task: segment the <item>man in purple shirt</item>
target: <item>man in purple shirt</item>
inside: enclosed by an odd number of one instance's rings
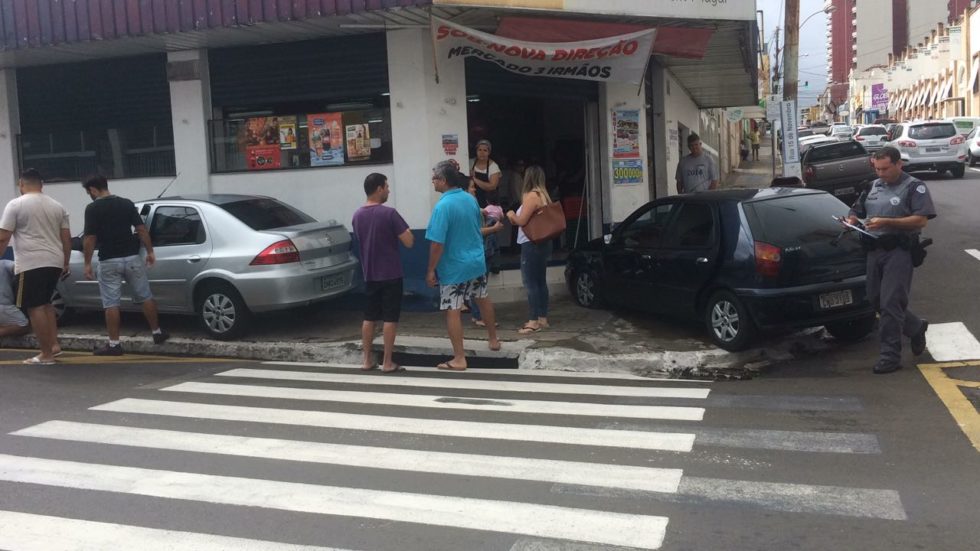
[[[361,265],[366,284],[367,302],[362,328],[363,370],[371,370],[377,368],[372,352],[376,321],[383,320],[384,357],[382,367],[383,373],[393,373],[406,370],[392,362],[392,357],[403,292],[403,271],[399,254],[399,242],[409,249],[414,245],[414,238],[408,225],[395,209],[383,205],[391,194],[387,179],[383,174],[373,173],[366,177],[364,184],[367,201],[353,216],[353,228],[359,244]]]

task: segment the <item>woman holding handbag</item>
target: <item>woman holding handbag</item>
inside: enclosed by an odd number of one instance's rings
[[[516,212],[512,210],[507,212],[506,216],[513,225],[519,226],[517,241],[521,249],[521,271],[523,283],[527,290],[530,314],[527,322],[517,332],[521,334],[528,334],[537,332],[549,326],[548,317],[548,308],[549,300],[546,274],[547,264],[552,252],[553,236],[544,235],[532,241],[525,231],[533,218],[540,216],[553,203],[546,188],[545,173],[539,165],[526,168],[523,184],[521,205]]]

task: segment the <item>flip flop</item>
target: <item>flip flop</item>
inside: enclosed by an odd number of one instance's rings
[[[50,360],[43,360],[38,356],[36,356],[22,361],[23,364],[32,365],[55,365],[56,361],[52,359]]]
[[[388,370],[383,369],[381,370],[383,374],[403,373],[407,371],[405,368],[399,365],[394,365],[396,366],[392,369]]]
[[[379,366],[376,364],[369,367],[361,367],[360,370],[365,371],[369,371],[377,369]]]
[[[57,352],[52,354],[53,357],[59,357],[63,355],[64,354],[64,350],[60,350]]]
[[[542,330],[541,326],[536,327],[526,324],[516,331],[520,334],[529,334],[538,332]]]
[[[441,370],[460,371],[464,371],[467,369],[465,366],[461,367],[452,365],[449,361],[437,364],[436,368]]]

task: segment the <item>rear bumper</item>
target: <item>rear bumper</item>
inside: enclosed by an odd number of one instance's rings
[[[903,169],[908,172],[928,170],[950,170],[965,166],[966,159],[964,155],[963,160],[942,160],[936,161],[912,160],[903,163]]]
[[[233,282],[250,310],[256,312],[279,310],[296,307],[331,298],[350,291],[355,285],[354,277],[358,261],[352,257],[348,262],[316,270],[309,270],[298,264],[288,270],[279,270],[246,274],[237,274]]]
[[[874,311],[867,299],[864,275],[839,282],[823,283],[796,287],[775,289],[736,289],[735,294],[740,297],[748,309],[756,326],[764,330],[811,327],[839,321],[844,321],[873,315]],[[828,309],[821,308],[819,298],[822,294],[850,290],[853,300],[852,304]]]

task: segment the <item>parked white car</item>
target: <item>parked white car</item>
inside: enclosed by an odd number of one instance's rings
[[[955,178],[962,178],[965,172],[968,150],[964,137],[960,135],[952,122],[935,120],[899,124],[892,132],[893,141],[888,144],[899,149],[906,172],[933,170],[940,174],[948,170]]]
[[[864,125],[859,128],[853,138],[859,142],[869,151],[875,151],[882,148],[887,142],[887,131],[884,125]]]
[[[835,124],[830,128],[829,136],[835,138],[839,140],[848,140],[852,138],[853,134],[853,130],[851,126],[844,124]]]
[[[980,126],[976,126],[966,137],[966,142],[968,146],[967,163],[970,166],[975,166],[980,158]]]

